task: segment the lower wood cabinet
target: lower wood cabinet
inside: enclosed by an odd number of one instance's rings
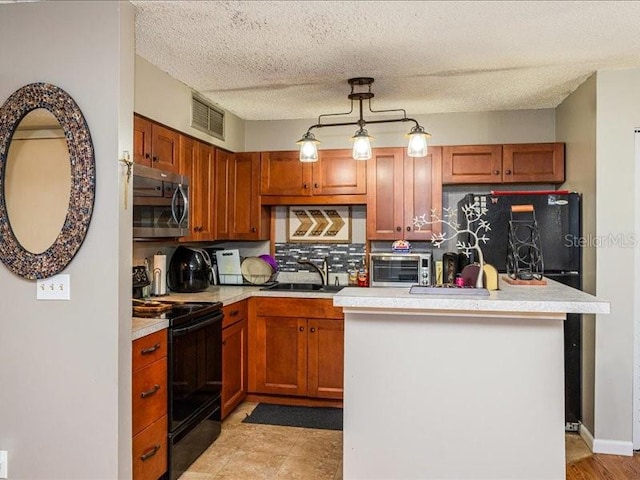
[[[250,373],[249,378],[249,391],[253,393],[308,397],[312,398],[343,399],[344,339],[344,324],[342,311],[334,307],[331,299],[267,298],[253,298],[249,324],[250,345],[249,350]]]
[[[133,445],[132,452],[133,476],[134,480],[156,480],[167,471],[167,434],[168,430],[167,403],[167,332],[163,330],[134,341],[132,347],[132,421]]]
[[[224,306],[223,311],[224,317],[222,335],[222,342],[223,346],[222,353],[222,401],[221,414],[223,419],[237,407],[247,396],[247,320],[247,300]]]

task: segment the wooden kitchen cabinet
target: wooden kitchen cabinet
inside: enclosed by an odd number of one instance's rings
[[[543,143],[537,144],[476,145],[464,146],[449,146],[443,147],[443,184],[489,184],[512,183],[544,183],[559,184],[563,182],[565,177],[564,144],[560,143]]]
[[[132,345],[132,459],[134,480],[156,480],[164,474],[167,468],[167,438],[168,428],[167,405],[167,340],[166,329],[135,340]]]
[[[189,236],[181,238],[180,241],[206,241],[215,239],[215,224],[214,199],[215,179],[214,175],[215,161],[215,148],[205,143],[184,135],[180,135],[180,146],[179,150],[180,156],[180,173],[189,177],[189,195],[190,199],[189,204],[190,217],[189,222],[190,232]]]
[[[179,133],[138,115],[134,115],[134,131],[133,162],[151,167],[176,173],[179,171]]]
[[[223,419],[237,407],[247,396],[247,363],[248,359],[247,328],[247,300],[224,306],[223,311],[224,317],[222,335],[222,398],[221,415]]]
[[[430,147],[428,155],[420,158],[407,157],[403,148],[382,148],[374,150],[372,159],[368,161],[367,186],[367,239],[372,240],[430,240],[433,234],[442,231],[439,223],[416,230],[413,225],[413,218],[426,213],[428,219],[433,211],[440,214],[442,206],[441,157],[442,147]]]
[[[315,162],[299,162],[299,151],[269,152],[262,152],[261,157],[261,200],[263,204],[293,204],[297,203],[308,204],[350,204],[365,203],[366,185],[366,162],[352,160],[351,150],[324,150],[319,152],[319,160]]]
[[[247,152],[234,154],[221,150],[216,151],[216,239],[245,240],[268,240],[270,235],[270,213],[269,208],[261,205],[259,192],[260,184],[260,152]]]
[[[342,399],[343,395],[344,344],[343,325],[343,316],[341,310],[333,307],[331,299],[265,298],[254,298],[254,311],[249,318],[249,336],[250,340],[249,355],[249,389],[251,393],[271,394],[315,398]]]

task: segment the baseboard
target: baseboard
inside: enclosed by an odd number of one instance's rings
[[[592,449],[593,453],[628,456],[633,456],[633,442],[629,441],[622,441],[598,439],[594,439]]]
[[[584,426],[584,424],[580,424],[579,429],[579,433],[581,437],[585,442],[591,451],[593,452],[594,438],[592,434],[587,427]]]

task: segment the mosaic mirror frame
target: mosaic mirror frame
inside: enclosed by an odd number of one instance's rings
[[[22,87],[13,93],[0,108],[0,260],[15,274],[28,279],[40,279],[52,276],[62,271],[70,262],[78,251],[86,236],[93,212],[95,196],[95,155],[89,129],[81,110],[70,95],[57,86],[46,83],[34,83]],[[49,111],[60,123],[68,146],[71,169],[71,185],[69,203],[64,223],[55,241],[42,253],[33,253],[26,250],[20,243],[12,230],[6,206],[5,193],[6,164],[12,137],[22,119],[30,112],[40,107]]]

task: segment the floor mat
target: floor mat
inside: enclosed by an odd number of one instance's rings
[[[343,422],[343,408],[323,407],[288,406],[259,403],[249,416],[243,419],[243,423],[250,423],[274,425],[333,430],[342,430]]]

